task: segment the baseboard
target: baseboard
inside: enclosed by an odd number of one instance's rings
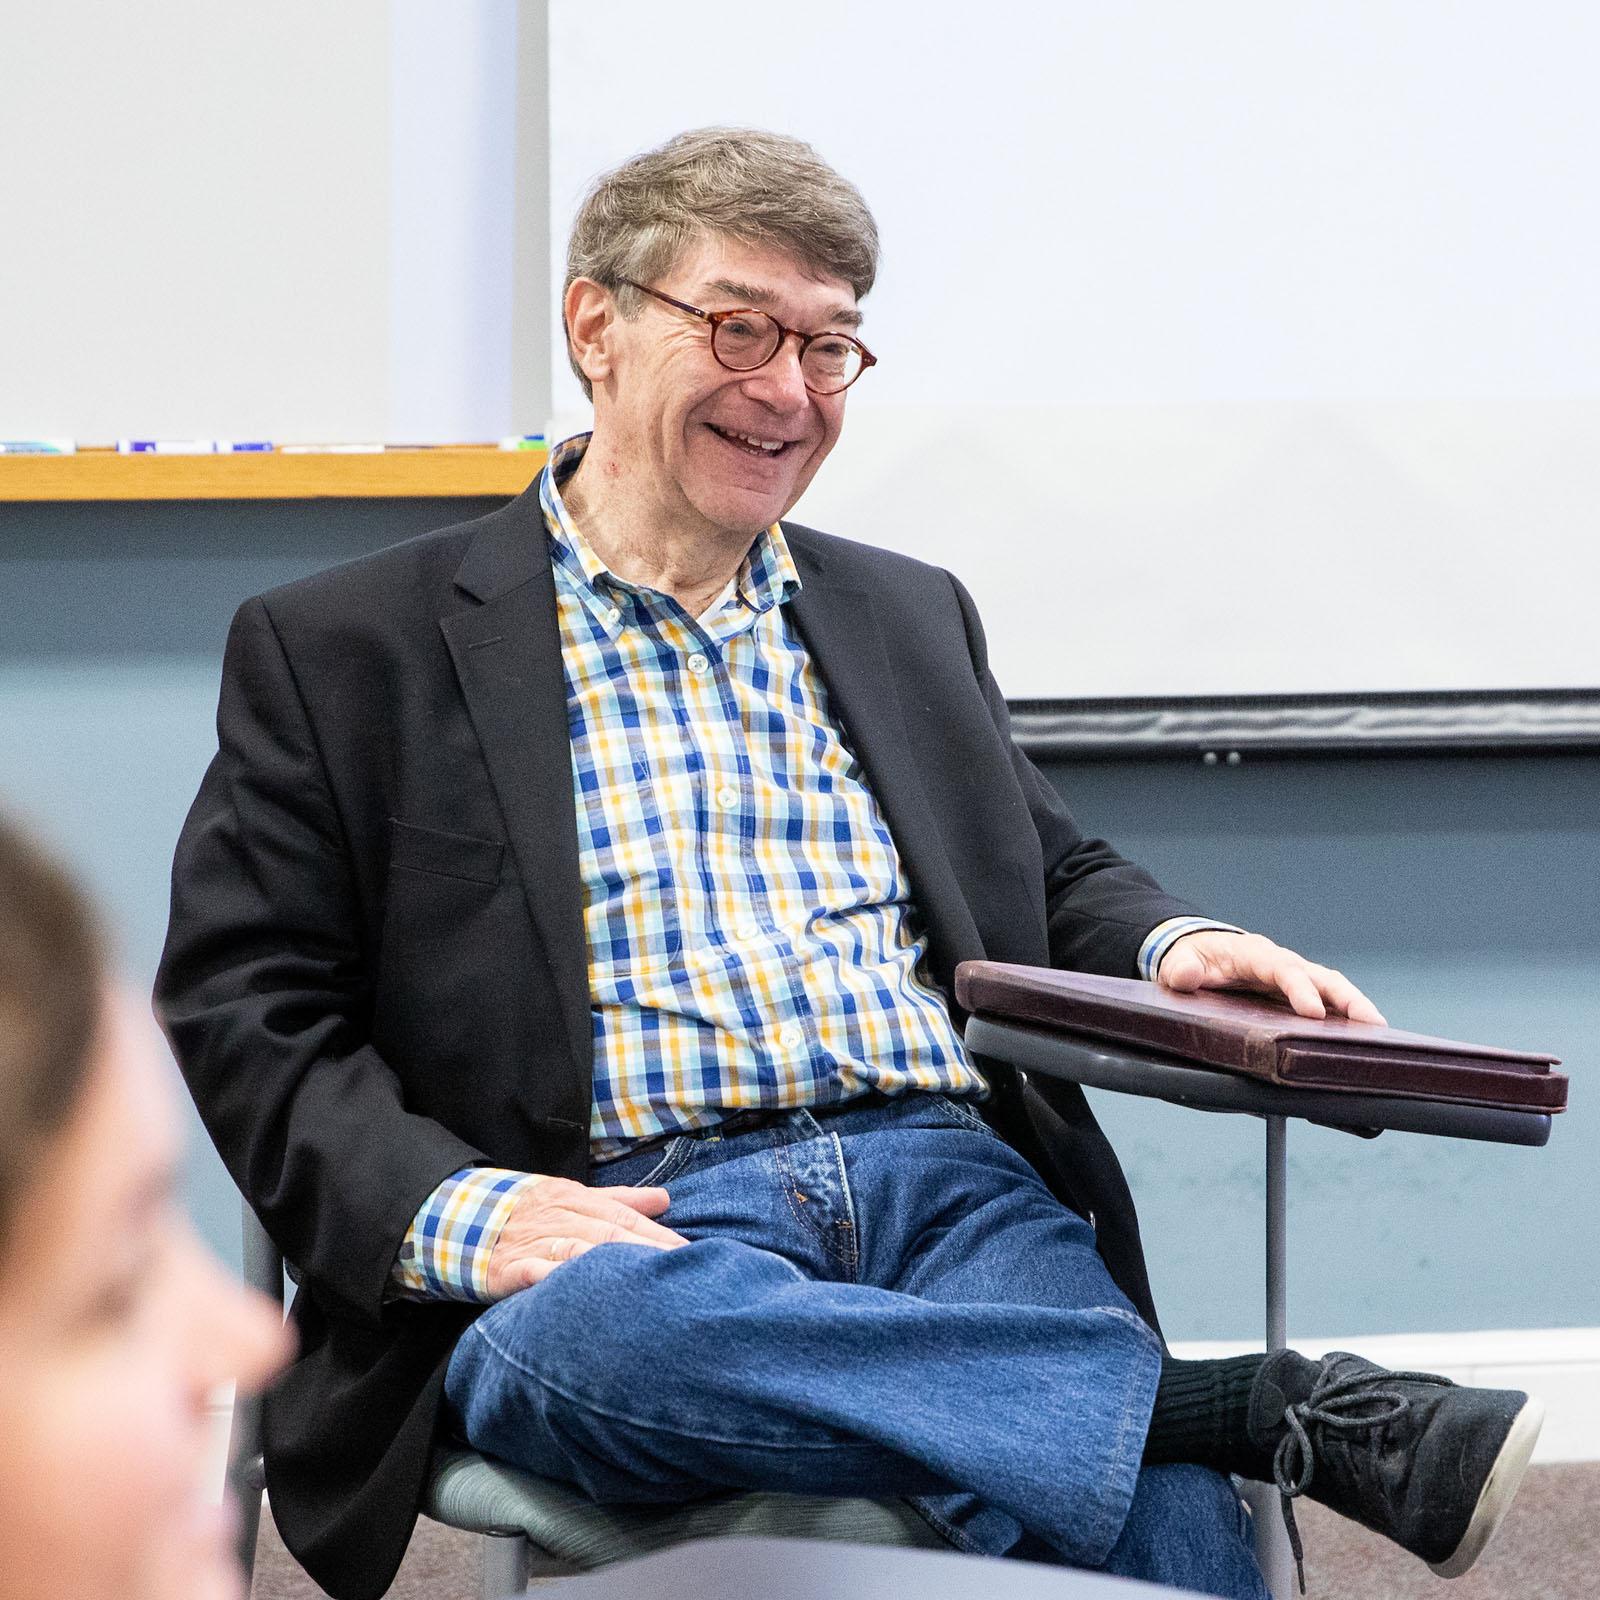
[[[1523,1390],[1543,1400],[1547,1415],[1533,1459],[1537,1463],[1600,1460],[1600,1327],[1363,1335],[1342,1338],[1290,1337],[1290,1345],[1310,1355],[1333,1349],[1349,1350],[1391,1368],[1435,1372],[1463,1383]],[[1173,1344],[1173,1355],[1191,1359],[1245,1353],[1262,1347],[1245,1341],[1184,1341]]]

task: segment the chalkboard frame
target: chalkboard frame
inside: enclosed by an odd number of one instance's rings
[[[1034,760],[1085,761],[1112,758],[1197,758],[1209,764],[1239,765],[1247,759],[1303,756],[1437,754],[1507,751],[1522,754],[1600,750],[1600,688],[1568,689],[1080,699],[1024,699],[1009,702],[1015,741]]]

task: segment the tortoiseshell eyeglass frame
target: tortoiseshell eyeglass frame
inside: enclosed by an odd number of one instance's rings
[[[753,306],[713,312],[699,308],[632,280],[622,279],[619,282],[706,323],[711,328],[711,345],[713,356],[726,370],[741,372],[757,371],[774,359],[790,335],[799,340],[798,357],[802,377],[808,390],[819,395],[843,393],[868,369],[877,364],[877,358],[855,337],[829,330],[809,334],[787,327],[769,313]],[[779,336],[771,352],[760,361],[749,367],[734,367],[718,352],[716,335],[720,325],[730,319],[760,315],[777,327]],[[819,389],[805,378],[804,358],[809,345],[821,338],[841,339],[859,352],[861,365],[848,381],[835,389]]]

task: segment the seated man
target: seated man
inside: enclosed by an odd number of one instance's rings
[[[1281,993],[1302,1012],[1382,1020],[1345,978],[1178,903],[1103,842],[1086,839],[1012,740],[972,601],[954,577],[916,561],[781,521],[840,437],[847,388],[874,361],[857,336],[876,267],[876,228],[858,193],[796,140],[717,129],[685,135],[600,179],[575,222],[564,303],[571,358],[595,404],[594,433],[565,442],[529,491],[503,509],[247,601],[229,635],[213,761],[180,840],[157,1006],[218,1148],[304,1283],[294,1305],[302,1352],[265,1414],[268,1483],[279,1527],[314,1577],[335,1595],[370,1595],[397,1565],[438,1433],[610,1501],[677,1501],[733,1487],[906,1497],[960,1549],[1057,1561],[1237,1596],[1264,1592],[1228,1473],[1279,1481],[1362,1519],[1446,1570],[1465,1569],[1508,1504],[1537,1426],[1526,1400],[1294,1353],[1197,1364],[1164,1358],[1125,1181],[1080,1092],[974,1059],[964,1047],[952,974],[969,957]]]

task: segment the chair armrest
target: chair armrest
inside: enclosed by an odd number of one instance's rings
[[[1297,1015],[1287,1004],[1254,995],[1215,991],[1181,995],[1147,982],[989,962],[965,962],[957,969],[957,1000],[976,1017],[1025,1024],[1098,1042],[1109,1050],[1156,1057],[1200,1069],[1212,1069],[1285,1088],[1324,1091],[1339,1097],[1360,1095],[1424,1100],[1517,1112],[1553,1113],[1566,1106],[1567,1077],[1551,1071],[1553,1056],[1448,1040],[1335,1016],[1313,1019]]]
[[[1537,1147],[1549,1142],[1550,1114],[1414,1098],[1291,1087],[1079,1036],[1065,1030],[978,1016],[968,1021],[965,1041],[974,1054],[1087,1087],[1157,1099],[1201,1110],[1291,1117],[1369,1137],[1385,1129]]]

